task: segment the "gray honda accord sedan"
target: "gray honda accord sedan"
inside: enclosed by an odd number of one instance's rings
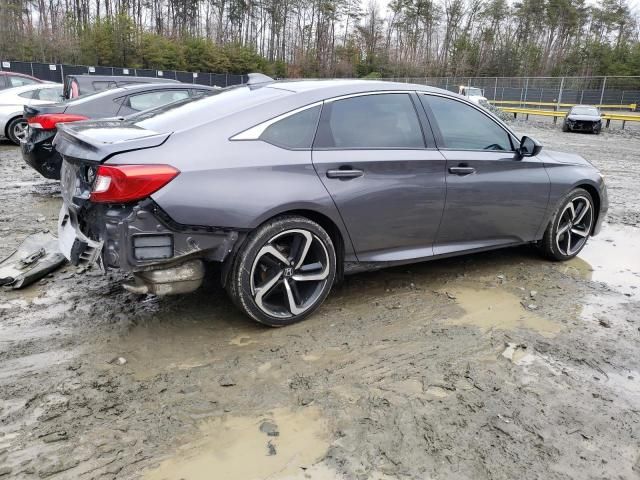
[[[212,97],[170,105],[121,120],[81,122],[61,126],[54,145],[64,158],[61,179],[64,203],[59,220],[59,240],[62,251],[73,264],[98,263],[102,269],[117,269],[134,274],[125,288],[137,293],[167,294],[189,292],[201,286],[205,262],[219,262],[222,283],[237,306],[251,318],[271,326],[283,326],[306,318],[325,300],[335,282],[348,273],[516,245],[534,244],[551,260],[568,260],[580,252],[590,235],[598,234],[608,203],[603,177],[590,163],[576,154],[541,151],[541,144],[528,137],[518,138],[512,130],[489,112],[448,91],[417,85],[355,80],[277,81],[251,74],[249,84],[224,91]]]

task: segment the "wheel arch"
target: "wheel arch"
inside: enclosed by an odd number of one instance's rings
[[[350,240],[344,238],[344,235],[339,226],[328,216],[315,210],[307,209],[295,209],[285,210],[272,215],[261,222],[255,229],[268,222],[278,217],[289,216],[301,216],[313,221],[320,225],[327,233],[334,244],[336,256],[336,283],[341,282],[344,276],[345,242]],[[226,285],[231,267],[235,260],[239,252],[247,240],[248,234],[242,240],[235,245],[232,252],[228,255],[223,264],[221,271],[221,281],[223,286]]]
[[[583,183],[575,186],[572,190],[579,188],[586,190],[591,196],[593,200],[594,204],[594,219],[591,230],[591,234],[592,234],[598,222],[600,213],[600,208],[601,202],[600,193],[596,187],[588,183]]]
[[[16,113],[11,115],[10,115],[5,124],[3,132],[3,136],[6,138],[9,138],[9,130],[8,132],[9,127],[13,121],[24,116],[23,115],[22,113]]]
[[[600,214],[601,199],[599,190],[595,185],[584,180],[583,180],[573,185],[561,195],[560,194],[553,205],[550,205],[546,218],[541,225],[537,238],[542,238],[550,223],[553,219],[554,214],[560,206],[564,198],[571,192],[577,189],[584,189],[590,194],[594,202],[594,220],[592,228],[592,234],[597,225]]]

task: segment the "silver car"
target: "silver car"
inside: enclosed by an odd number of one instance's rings
[[[11,88],[0,91],[0,136],[7,138],[16,144],[20,144],[20,141],[25,138],[26,134],[27,122],[23,117],[24,105],[41,105],[51,103],[59,102],[62,97],[63,85],[52,83],[39,83]]]
[[[163,294],[188,292],[200,286],[206,261],[220,264],[220,279],[238,308],[257,321],[276,327],[305,319],[325,300],[335,282],[347,273],[523,244],[535,244],[551,260],[566,260],[574,257],[600,228],[609,202],[602,176],[591,164],[576,154],[541,151],[541,144],[526,136],[519,139],[507,125],[459,95],[422,85],[350,80],[276,82],[253,74],[248,85],[225,90],[215,96],[168,106],[122,120],[83,122],[63,125],[53,143],[64,158],[61,178],[64,203],[59,222],[60,249],[75,264],[97,263],[103,268],[132,272],[134,281],[125,286],[133,292]]]

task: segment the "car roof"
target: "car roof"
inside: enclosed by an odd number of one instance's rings
[[[0,71],[0,75],[4,75],[2,76],[9,75],[18,76],[26,78],[28,78],[36,80],[40,82],[45,82],[45,81],[29,75],[16,72],[6,71]]]
[[[436,88],[423,85],[400,82],[394,82],[374,80],[346,79],[314,79],[312,80],[285,80],[277,81],[265,85],[265,87],[272,88],[278,88],[298,93],[320,90],[340,90],[342,87],[346,91],[361,90],[362,92],[380,90],[396,90],[411,91],[415,90],[453,93]]]
[[[118,88],[118,90],[122,89],[124,91],[149,90],[164,89],[162,90],[171,89],[175,89],[196,88],[208,90],[214,90],[214,88],[209,86],[201,85],[197,84],[177,83],[171,83],[167,84],[163,83],[152,83],[142,84],[139,83],[135,84],[128,84]]]
[[[82,74],[76,75],[70,74],[65,77],[81,81],[89,81],[93,82],[98,81],[137,81],[144,80],[148,83],[174,83],[178,82],[177,80],[168,78],[158,77],[130,76],[126,75],[118,76],[104,75]]]

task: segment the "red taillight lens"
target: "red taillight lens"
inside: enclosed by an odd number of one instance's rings
[[[112,166],[102,165],[98,167],[90,200],[97,203],[125,203],[142,199],[152,194],[167,184],[181,172],[170,165],[116,165]]]
[[[58,123],[75,122],[89,119],[86,116],[70,114],[47,114],[37,115],[27,119],[28,124],[33,128],[37,128],[45,130],[51,130],[55,128]]]

